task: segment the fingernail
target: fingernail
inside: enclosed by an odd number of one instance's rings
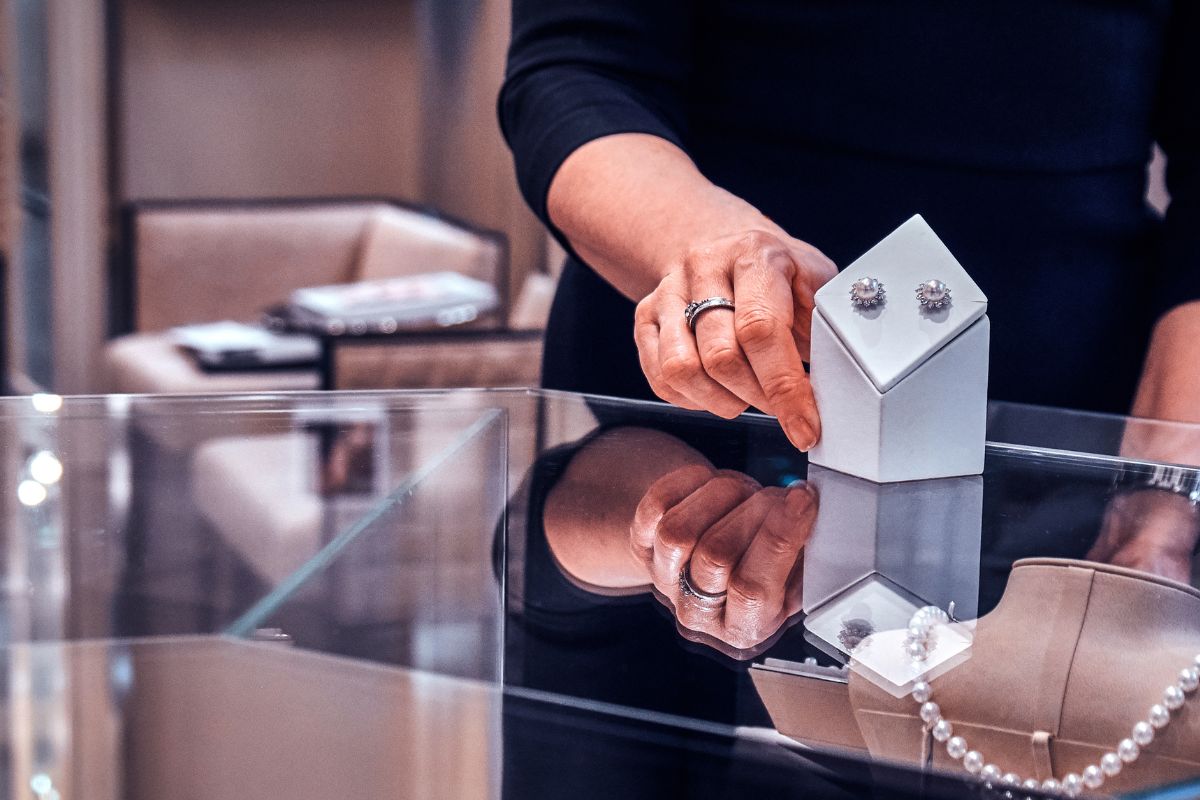
[[[802,452],[807,452],[816,444],[816,437],[812,428],[806,420],[801,419],[796,422],[788,426],[788,437],[795,447]]]

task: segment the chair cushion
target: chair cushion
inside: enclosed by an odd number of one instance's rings
[[[393,207],[380,207],[373,212],[365,233],[355,275],[356,280],[374,280],[433,271],[454,271],[498,286],[504,252],[496,241],[419,211]]]
[[[198,368],[193,360],[173,344],[167,333],[144,333],[120,337],[108,343],[104,350],[108,391],[118,393],[170,393],[193,394],[199,393],[310,390],[318,388],[319,378],[316,370],[206,372]]]

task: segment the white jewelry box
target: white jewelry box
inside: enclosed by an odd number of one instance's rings
[[[986,312],[988,299],[919,214],[906,222],[816,292],[812,326],[811,379],[822,422],[821,439],[809,455],[810,462],[880,483],[979,474],[983,471],[990,330]],[[850,286],[861,277],[879,278],[886,290],[886,302],[871,308],[856,307],[850,299]],[[917,285],[932,278],[943,281],[951,290],[952,302],[937,311],[924,309],[915,298]]]

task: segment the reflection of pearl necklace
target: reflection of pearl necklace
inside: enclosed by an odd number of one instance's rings
[[[1155,731],[1165,728],[1171,722],[1171,712],[1182,708],[1188,694],[1195,692],[1200,685],[1200,653],[1190,665],[1181,670],[1176,681],[1164,690],[1161,703],[1151,706],[1147,719],[1136,723],[1132,728],[1131,736],[1120,741],[1115,750],[1104,755],[1098,764],[1089,765],[1080,773],[1070,773],[1060,781],[1050,777],[1040,783],[1034,778],[1023,780],[1015,772],[1003,773],[997,765],[988,763],[979,751],[970,750],[964,737],[954,735],[951,723],[942,717],[940,707],[932,699],[932,686],[922,679],[914,684],[911,695],[920,706],[919,715],[934,739],[946,745],[947,752],[955,761],[961,761],[965,770],[992,785],[1064,794],[1070,797],[1078,796],[1084,788],[1099,789],[1107,777],[1117,776],[1125,765],[1135,763],[1142,749],[1155,739]],[[949,615],[937,607],[927,606],[918,610],[910,620],[905,642],[905,651],[914,661],[922,662],[936,645],[936,625],[949,623]]]

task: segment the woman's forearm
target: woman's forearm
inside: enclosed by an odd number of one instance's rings
[[[1132,410],[1133,417],[1148,419],[1200,424],[1200,300],[1177,307],[1163,317],[1155,327]],[[1200,464],[1200,427],[1180,426],[1169,429],[1151,424],[1140,424],[1133,420],[1127,427],[1123,450],[1127,456],[1180,463]]]
[[[1177,307],[1163,317],[1155,328],[1133,409],[1134,416],[1185,422],[1200,423],[1200,300]]]
[[[640,301],[659,284],[668,271],[682,262],[685,252],[697,242],[754,229],[783,233],[752,205],[707,181],[685,152],[666,140],[647,134],[620,134],[599,138],[580,147],[565,160],[551,184],[547,200],[550,218],[584,260],[631,300]]]

